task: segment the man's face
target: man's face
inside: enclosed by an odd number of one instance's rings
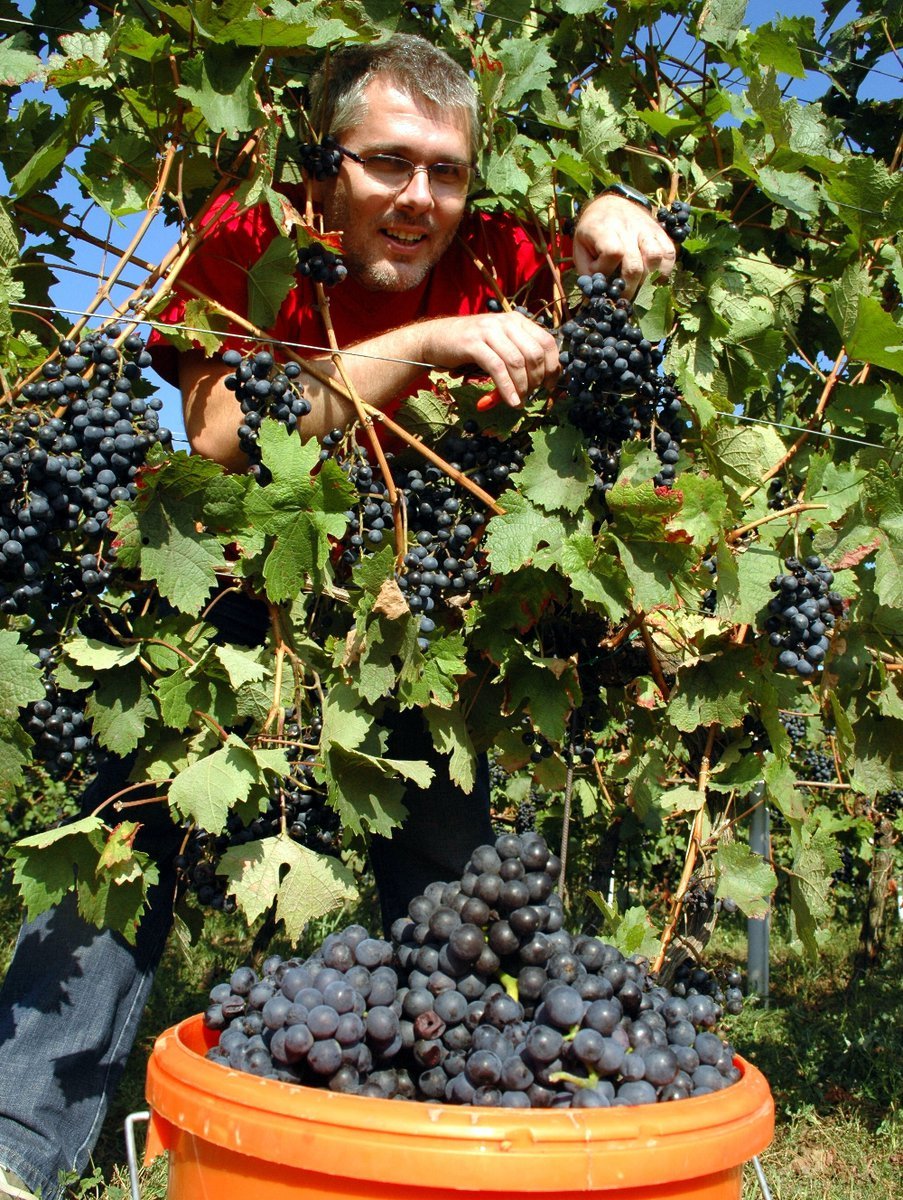
[[[343,232],[343,256],[349,269],[366,288],[377,291],[403,291],[416,287],[447,250],[463,214],[467,196],[433,196],[426,172],[418,170],[401,190],[390,190],[369,175],[362,165],[345,158],[338,177],[322,185],[322,206],[327,229]],[[379,153],[400,155],[420,167],[443,161],[470,162],[470,134],[467,115],[461,110],[443,111],[421,97],[410,97],[387,80],[374,79],[366,88],[367,114],[362,122],[339,138],[344,146],[363,157]]]

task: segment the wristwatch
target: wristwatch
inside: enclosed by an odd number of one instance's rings
[[[615,194],[631,201],[643,207],[650,213],[654,213],[654,204],[649,198],[639,191],[628,185],[620,182],[616,182],[605,187],[599,195],[611,194]]]

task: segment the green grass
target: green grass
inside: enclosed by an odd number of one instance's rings
[[[903,1168],[903,948],[896,925],[896,939],[879,970],[851,985],[851,957],[856,935],[839,925],[817,964],[805,964],[777,937],[771,963],[772,994],[768,1007],[751,1000],[728,1030],[737,1049],[765,1072],[775,1096],[777,1115],[776,1139],[760,1157],[774,1200],[888,1200],[899,1195]],[[130,1195],[122,1129],[127,1113],[145,1108],[143,1081],[146,1062],[157,1033],[204,1007],[207,990],[247,958],[253,938],[239,921],[218,919],[203,942],[187,953],[173,937],[161,966],[123,1084],[111,1108],[95,1152],[92,1170],[70,1190],[71,1200],[127,1200]],[[738,921],[729,930],[718,934],[711,949],[714,962],[742,963],[746,945]],[[142,1200],[164,1200],[166,1187],[165,1163],[159,1162],[142,1173]],[[9,956],[17,920],[10,901],[0,898],[0,954]],[[761,1194],[751,1167],[745,1169],[743,1200],[756,1200]],[[313,942],[349,918],[333,916],[310,934]],[[275,942],[270,949],[285,953],[288,947]]]

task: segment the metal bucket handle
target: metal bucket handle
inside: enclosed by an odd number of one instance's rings
[[[138,1172],[138,1157],[136,1149],[134,1127],[137,1122],[148,1123],[151,1115],[149,1111],[137,1111],[130,1114],[126,1117],[124,1125],[124,1132],[131,1193],[132,1200],[141,1200],[139,1187]]]

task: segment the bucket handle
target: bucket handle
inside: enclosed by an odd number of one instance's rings
[[[760,1160],[757,1156],[753,1156],[752,1161],[761,1194],[764,1200],[773,1200]],[[135,1200],[139,1200],[136,1195]]]
[[[124,1133],[131,1194],[132,1200],[141,1200],[140,1195],[138,1175],[138,1161],[135,1140],[134,1127],[137,1122],[146,1123],[150,1121],[150,1111],[137,1111],[129,1114],[126,1118],[124,1124]]]

